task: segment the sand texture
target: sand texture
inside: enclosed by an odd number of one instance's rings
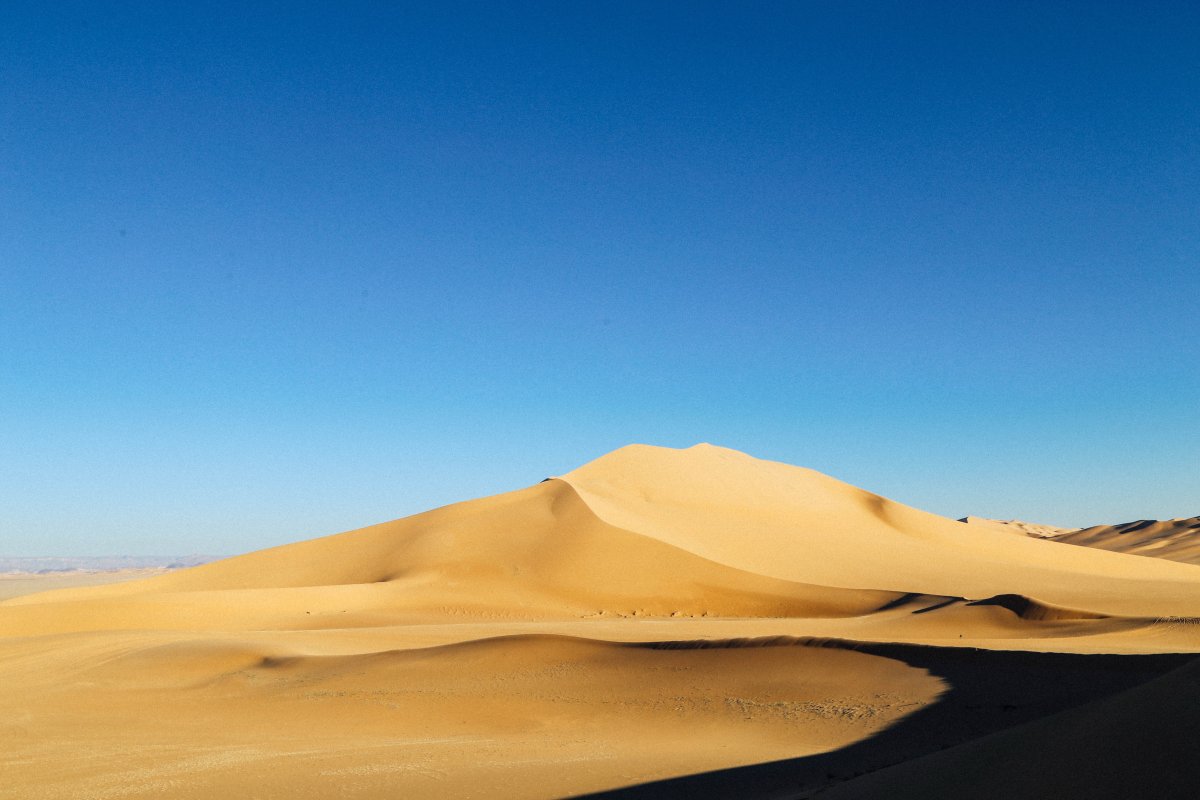
[[[0,603],[0,773],[12,798],[383,798],[630,796],[728,797],[889,796],[872,778],[895,772],[914,797],[961,796],[960,772],[990,781],[1025,740],[1041,760],[1008,796],[1040,796],[1037,774],[1082,730],[1097,742],[1090,758],[1133,779],[1158,762],[1134,753],[1115,766],[1101,745],[1104,731],[1152,729],[1185,743],[1195,727],[1195,656],[1200,648],[1200,569],[1187,558],[1144,558],[1135,549],[1102,544],[1141,533],[1170,540],[1158,551],[1195,552],[1193,527],[1042,535],[979,522],[967,525],[902,505],[814,472],[707,445],[680,450],[634,445],[517,492],[460,503],[380,525],[130,581],[15,596]]]

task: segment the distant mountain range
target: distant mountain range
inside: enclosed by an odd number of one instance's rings
[[[181,568],[195,566],[224,558],[226,556],[193,554],[182,556],[107,556],[85,557],[0,557],[0,573],[51,573],[81,571],[104,571],[126,569],[167,568]]]

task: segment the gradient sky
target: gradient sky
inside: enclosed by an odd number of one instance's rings
[[[374,3],[6,3],[0,10],[0,554],[234,553],[351,528],[537,482],[632,441],[683,447],[702,440],[813,468],[927,510],[1074,525],[1200,514],[1200,14],[1196,3]]]

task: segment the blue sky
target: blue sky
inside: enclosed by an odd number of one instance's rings
[[[238,552],[359,526],[536,482],[634,440],[681,447],[703,440],[810,467],[939,514],[1014,516],[1063,525],[1200,514],[1200,25],[1200,7],[1186,3],[833,3],[177,4],[125,3],[6,4],[0,12],[0,552],[11,554]]]

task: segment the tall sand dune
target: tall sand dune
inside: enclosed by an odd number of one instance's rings
[[[692,796],[704,796],[705,777],[770,762],[783,765],[773,787],[825,787],[852,777],[858,761],[875,769],[1110,694],[1179,666],[1154,654],[1200,653],[1200,567],[1020,536],[997,526],[967,525],[902,505],[812,471],[702,444],[682,451],[640,445],[623,448],[562,476],[507,494],[460,503],[395,521],[134,581],[15,597],[0,603],[0,766],[11,797],[553,797],[648,787],[693,776]],[[821,757],[831,765],[802,779],[789,777],[794,761]],[[912,735],[914,719],[934,719],[948,740]],[[1062,681],[1023,680],[1051,662]],[[999,684],[986,678],[994,670],[1015,678]]]
[[[682,452],[642,446],[625,447],[564,476],[603,521],[665,541],[719,562],[772,577],[827,586],[884,588],[895,591],[974,598],[1010,593],[1031,596],[1055,605],[1126,615],[1200,614],[1196,571],[1188,566],[1145,560],[1134,564],[1111,553],[1085,548],[1064,548],[982,527],[969,526],[880,497],[810,470],[761,460],[723,448],[701,445]]]

